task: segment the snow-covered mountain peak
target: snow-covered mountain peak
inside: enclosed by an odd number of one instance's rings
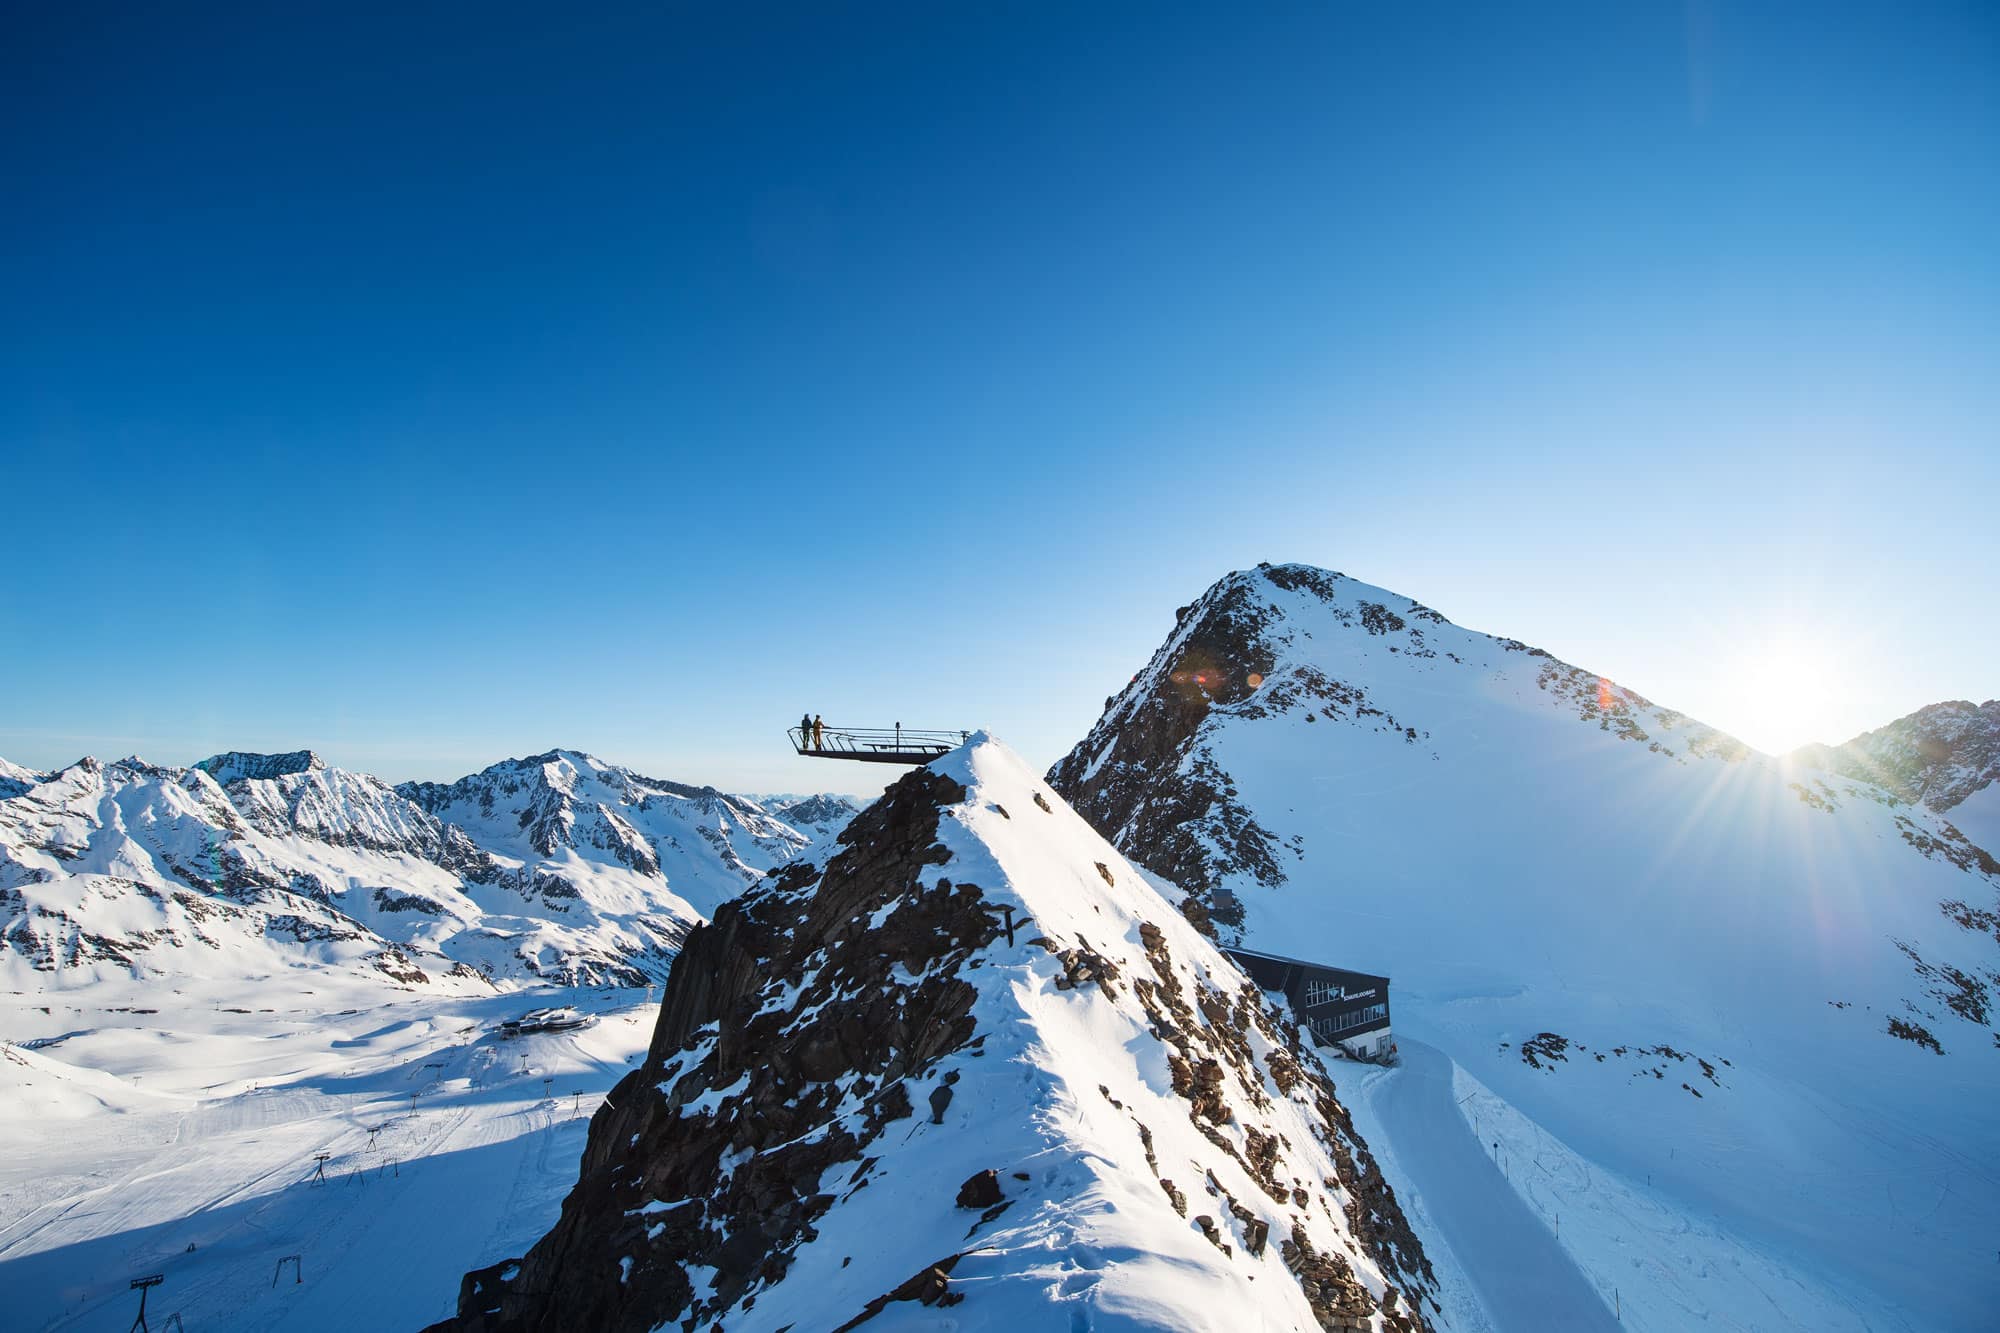
[[[729,903],[690,938],[670,977],[650,1053],[594,1120],[581,1178],[556,1226],[524,1257],[467,1277],[456,1329],[834,1328],[880,1318],[884,1327],[932,1327],[947,1306],[951,1328],[1420,1329],[1434,1293],[1422,1249],[1315,1058],[1256,989],[1015,756],[982,734],[955,753],[898,781],[820,856],[796,862]]]
[[[1275,566],[1229,575],[1181,613],[1165,643],[1050,777],[1081,814],[1138,863],[1190,890],[1183,912],[1226,940],[1392,978],[1397,1033],[1429,1044],[1588,1162],[1647,1181],[1697,1215],[1725,1214],[1736,1255],[1811,1255],[1798,1325],[1820,1327],[1860,1289],[1875,1324],[1899,1309],[1924,1311],[1916,1326],[1974,1325],[1982,1308],[1958,1275],[1982,1261],[1968,1240],[2000,1225],[2000,1194],[1972,1202],[1943,1187],[1965,1168],[2000,1179],[1987,1108],[2000,1086],[2000,863],[1950,821],[1872,782],[1783,762],[1534,647],[1461,629],[1408,598],[1303,566]],[[1868,1172],[1929,1181],[1938,1211],[1917,1223],[1901,1203],[1849,1192],[1842,1183]],[[1950,733],[1968,781],[1982,730],[1964,706],[1946,706],[1929,730]],[[1775,1127],[1811,1124],[1810,1145]]]
[[[811,837],[775,818],[754,802],[702,787],[649,777],[578,751],[561,749],[501,762],[451,784],[404,783],[395,790],[440,819],[465,829],[478,844],[527,863],[541,863],[550,875],[564,876],[563,865],[576,861],[615,865],[637,875],[689,886],[696,909],[705,912],[738,887],[750,883],[806,846]]]
[[[284,753],[262,753],[231,751],[211,756],[196,763],[194,767],[205,771],[225,786],[236,781],[248,779],[271,779],[323,769],[327,766],[321,756],[309,749]]]
[[[1753,752],[1737,740],[1521,641],[1466,630],[1411,598],[1310,566],[1284,563],[1229,574],[1176,614],[1176,626],[1152,659],[1107,706],[1089,735],[1050,772],[1051,782],[1121,845],[1146,844],[1148,867],[1202,895],[1239,872],[1268,887],[1281,883],[1296,852],[1248,810],[1209,752],[1207,741],[1225,728],[1248,735],[1299,725],[1330,742],[1334,734],[1367,736],[1370,753],[1396,752],[1396,763],[1454,763],[1468,742],[1490,746],[1497,736],[1468,737],[1455,725],[1465,700],[1487,700],[1530,725],[1551,720],[1598,734],[1568,736],[1566,746],[1629,748],[1661,763],[1745,759]],[[1166,773],[1177,774],[1171,796],[1158,788]]]
[[[19,765],[0,757],[0,800],[17,795],[46,779],[47,774]]]

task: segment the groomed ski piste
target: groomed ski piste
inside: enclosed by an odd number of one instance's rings
[[[452,1311],[459,1273],[525,1246],[551,1223],[575,1175],[588,1117],[645,1046],[654,1018],[644,990],[556,990],[469,997],[403,993],[306,971],[260,982],[168,979],[0,994],[7,1044],[0,1052],[0,1289],[7,1293],[0,1325],[13,1330],[126,1329],[139,1307],[130,1279],[159,1273],[146,1313],[154,1330],[178,1313],[186,1331],[415,1329]],[[580,1029],[503,1038],[501,1022],[553,1002],[576,1007],[597,1021]]]

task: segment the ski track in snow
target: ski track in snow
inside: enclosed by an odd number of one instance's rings
[[[1386,1133],[1386,1142],[1375,1145],[1379,1155],[1393,1155],[1421,1198],[1434,1226],[1441,1232],[1496,1328],[1506,1333],[1552,1328],[1613,1333],[1621,1326],[1543,1220],[1530,1210],[1455,1106],[1451,1061],[1438,1050],[1403,1037],[1399,1042],[1402,1069],[1369,1085],[1377,1122]]]

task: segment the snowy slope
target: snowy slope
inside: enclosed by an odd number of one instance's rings
[[[505,1040],[497,1026],[535,1003],[532,996],[395,991],[361,978],[326,972],[273,979],[123,979],[29,996],[0,993],[0,1249],[1,1327],[22,1332],[129,1328],[138,1305],[129,1277],[164,1274],[147,1307],[152,1329],[179,1313],[185,1329],[309,1333],[415,1328],[450,1312],[456,1273],[518,1251],[552,1222],[575,1174],[587,1117],[644,1048],[653,1014],[644,991],[560,992],[598,1020],[585,1029]],[[327,1153],[326,1184],[314,1183],[318,1153]]]
[[[1973,792],[1952,806],[1944,818],[1972,842],[1989,851],[2000,846],[2000,781],[1995,781]],[[1995,857],[2000,857],[2000,852],[1994,852]]]
[[[0,799],[20,794],[45,779],[47,775],[0,758]]]
[[[1280,565],[1230,576],[1181,613],[1172,636],[1050,780],[1129,856],[1195,891],[1190,913],[1230,939],[1392,977],[1395,1028],[1439,1048],[1471,1081],[1574,1157],[1608,1220],[1613,1189],[1634,1191],[1670,1222],[1655,1231],[1589,1232],[1589,1209],[1563,1214],[1561,1240],[1609,1303],[1617,1288],[1629,1326],[1981,1328],[2000,1289],[1989,1238],[2000,1231],[2000,1043],[1991,988],[2000,984],[2000,867],[1935,815],[1869,783],[1790,766],[1532,647],[1464,630],[1410,599],[1320,570]],[[1770,1294],[1752,1292],[1751,1272],[1779,1276]]]
[[[456,1328],[752,1329],[1217,1329],[1418,1328],[1434,1294],[1427,1261],[1319,1066],[1246,980],[1011,753],[983,735],[899,783],[851,824],[833,855],[789,867],[720,910],[676,961],[649,1056],[594,1119],[582,1177],[555,1228],[524,1257],[468,1276]]]

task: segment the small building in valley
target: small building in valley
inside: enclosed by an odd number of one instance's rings
[[[1393,1051],[1389,1007],[1389,977],[1372,975],[1238,947],[1222,949],[1261,989],[1285,994],[1303,1025],[1321,1045],[1334,1045],[1356,1059],[1383,1060]]]

